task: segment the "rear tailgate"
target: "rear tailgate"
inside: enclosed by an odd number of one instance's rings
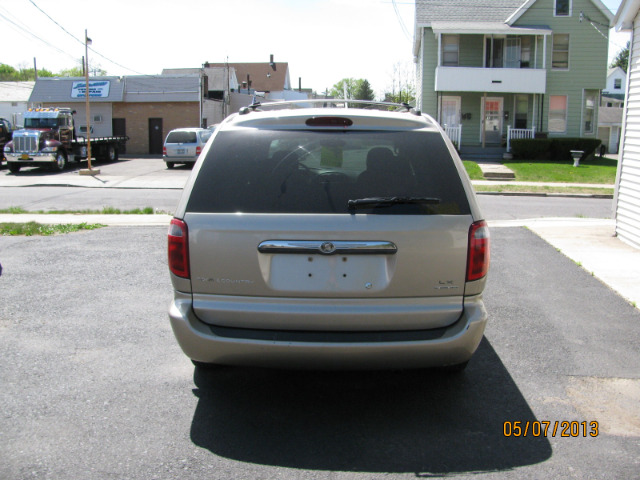
[[[472,221],[469,215],[277,215],[188,213],[184,218],[189,230],[189,244],[191,263],[191,276],[195,313],[205,322],[220,325],[254,328],[357,330],[367,329],[388,330],[435,328],[453,323],[461,315],[465,280],[469,225]],[[258,324],[251,311],[262,313]]]
[[[197,144],[193,143],[186,143],[184,144],[166,144],[166,157],[195,157]]]

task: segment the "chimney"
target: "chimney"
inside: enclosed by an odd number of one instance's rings
[[[251,88],[251,85],[252,83],[250,79],[250,75],[248,74],[247,73],[247,77],[246,84],[247,82],[247,87],[250,91]]]
[[[299,77],[299,88],[298,86],[299,92],[302,92],[301,81],[301,77]]]
[[[274,61],[274,56],[272,53],[270,56],[270,63],[269,63],[271,67],[275,72],[276,69],[276,65]]]

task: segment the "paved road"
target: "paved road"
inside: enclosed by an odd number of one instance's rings
[[[452,478],[562,478],[618,479],[638,477],[640,452],[640,420],[638,416],[640,347],[640,314],[608,288],[531,232],[521,228],[495,228],[492,232],[492,268],[485,298],[491,318],[482,345],[463,376],[449,377],[423,371],[343,373],[265,371],[258,369],[225,369],[212,374],[196,374],[174,340],[165,312],[172,294],[165,265],[165,227],[115,227],[61,236],[3,238],[0,244],[2,265],[0,315],[0,478],[129,479],[229,479],[233,478],[326,479],[403,479],[446,475]],[[551,437],[554,421],[599,422],[599,435],[573,438]],[[552,421],[548,436],[504,437],[504,422]]]
[[[80,177],[77,172],[79,168],[87,166],[85,162],[61,173],[54,173],[38,168],[28,168],[16,175],[10,173],[6,170],[0,170],[0,208],[19,207],[29,211],[42,210],[56,210],[101,209],[106,206],[122,209],[132,209],[150,206],[156,210],[173,213],[190,170],[184,166],[170,170],[166,169],[163,161],[158,158],[127,159],[107,164],[98,164],[101,174],[95,178]],[[488,220],[505,220],[518,218],[567,217],[612,218],[612,200],[591,198],[528,197],[479,195],[480,206]]]

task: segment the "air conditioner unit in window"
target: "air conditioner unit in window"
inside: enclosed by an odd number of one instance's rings
[[[102,119],[102,115],[94,115],[93,118],[93,122],[96,123],[102,123],[103,117]]]

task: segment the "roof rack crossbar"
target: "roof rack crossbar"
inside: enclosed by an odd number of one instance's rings
[[[239,111],[240,115],[244,115],[254,111],[261,111],[265,109],[290,107],[309,108],[311,103],[316,108],[335,108],[344,105],[344,108],[348,108],[350,104],[361,105],[366,109],[366,106],[375,107],[385,107],[389,109],[394,108],[398,111],[405,111],[420,116],[422,111],[416,109],[411,105],[407,103],[397,103],[377,101],[346,99],[308,99],[306,100],[280,101],[276,102],[269,102],[265,103],[257,102],[245,107],[242,107]]]

